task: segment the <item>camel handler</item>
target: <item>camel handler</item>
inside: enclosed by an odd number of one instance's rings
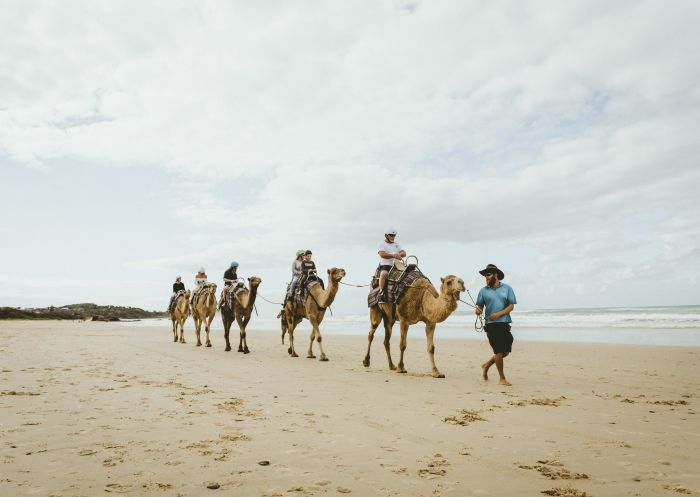
[[[385,240],[378,245],[379,265],[380,274],[379,277],[379,286],[382,290],[381,291],[380,303],[385,303],[388,298],[387,293],[386,280],[389,272],[393,266],[395,259],[400,260],[406,256],[406,252],[399,244],[395,242],[397,230],[393,228],[388,228],[385,232]]]
[[[191,304],[195,303],[196,298],[203,287],[207,282],[207,276],[204,267],[201,267],[195,277],[195,281],[196,287],[192,295],[191,300]]]
[[[510,330],[512,321],[510,314],[517,302],[513,289],[508,285],[501,282],[505,276],[503,272],[496,265],[488,264],[485,269],[478,272],[486,278],[486,286],[480,290],[476,301],[476,314],[481,315],[485,307],[486,315],[486,323],[484,327],[494,354],[489,360],[482,365],[483,379],[488,381],[488,370],[495,363],[499,373],[501,385],[510,386],[504,374],[504,359],[512,351],[513,336]]]
[[[222,292],[218,307],[221,308],[225,302],[226,294],[232,286],[235,286],[238,282],[237,270],[239,266],[238,261],[231,261],[229,268],[225,272],[223,276],[224,284],[224,288]]]
[[[168,306],[169,311],[172,311],[173,303],[176,296],[178,292],[182,290],[183,291],[185,290],[185,286],[183,282],[181,280],[181,276],[177,276],[172,288],[173,292],[169,303],[169,308]]]

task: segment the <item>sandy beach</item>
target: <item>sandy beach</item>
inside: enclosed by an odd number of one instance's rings
[[[430,378],[424,333],[418,327],[409,334],[405,376],[388,370],[380,332],[374,340],[370,369],[362,367],[367,338],[334,334],[323,335],[329,362],[289,357],[277,330],[255,331],[253,318],[248,341],[252,354],[225,352],[221,334],[212,334],[213,348],[196,348],[191,321],[186,324],[186,344],[173,343],[171,330],[164,326],[132,328],[112,323],[0,322],[0,410],[1,456],[0,496],[90,496],[111,493],[128,495],[197,496],[207,495],[290,496],[300,495],[419,496],[626,496],[700,495],[700,419],[698,415],[700,348],[517,342],[505,369],[513,387],[499,387],[495,368],[490,382],[482,382],[479,365],[491,354],[487,341],[445,340],[436,332],[436,361],[446,379]],[[308,334],[297,333],[299,352],[306,350]],[[398,361],[398,338],[395,334],[391,350]]]

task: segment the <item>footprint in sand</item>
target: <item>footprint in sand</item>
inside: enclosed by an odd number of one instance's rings
[[[557,460],[538,460],[536,465],[518,465],[518,467],[522,469],[535,470],[541,473],[542,475],[551,480],[566,479],[589,479],[588,475],[584,473],[579,473],[573,472],[565,468],[562,463]]]
[[[129,493],[133,489],[132,485],[124,485],[115,483],[105,485],[104,491],[112,493]]]
[[[479,411],[462,409],[458,414],[453,416],[449,416],[443,419],[443,421],[449,424],[453,424],[463,426],[469,425],[471,423],[477,421],[487,421],[477,412]]]
[[[430,479],[440,477],[446,475],[447,471],[443,469],[451,464],[439,453],[436,453],[425,461],[426,467],[418,469],[418,475],[422,478],[426,478]]]

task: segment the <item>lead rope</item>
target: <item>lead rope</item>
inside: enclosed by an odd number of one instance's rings
[[[484,323],[483,318],[479,313],[476,317],[474,324],[475,331],[480,332],[484,331]],[[472,303],[467,302],[461,299],[458,300],[476,309],[478,308],[471,294],[468,289],[466,291]]]
[[[274,301],[269,300],[263,296],[259,293],[256,295],[261,298],[265,301],[269,303],[283,306],[285,304],[277,302],[272,302]]]

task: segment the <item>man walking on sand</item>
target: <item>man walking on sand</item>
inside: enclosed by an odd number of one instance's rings
[[[501,385],[510,386],[504,374],[504,359],[512,350],[513,337],[510,330],[512,321],[510,314],[517,302],[512,288],[508,285],[501,282],[506,275],[495,265],[489,263],[486,268],[478,272],[486,278],[486,286],[480,290],[477,298],[475,314],[481,315],[485,306],[486,316],[486,323],[484,327],[494,354],[489,360],[482,365],[483,379],[488,381],[488,370],[495,363],[499,373]]]

